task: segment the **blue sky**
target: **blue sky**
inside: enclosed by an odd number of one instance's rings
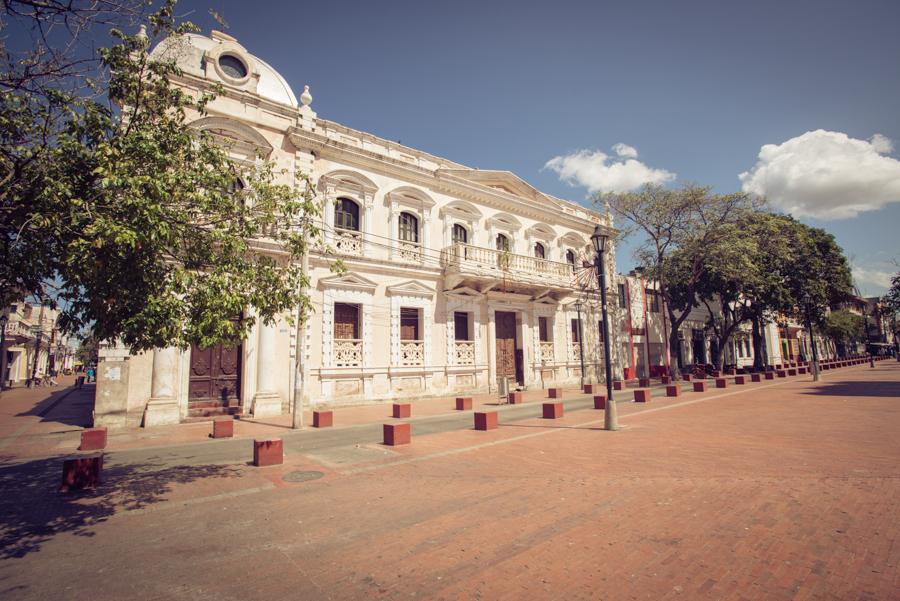
[[[319,115],[474,167],[511,170],[544,191],[584,203],[589,187],[623,185],[608,166],[633,161],[619,170],[627,185],[643,175],[711,185],[720,192],[761,188],[806,222],[832,231],[857,267],[857,281],[864,294],[883,293],[885,277],[899,269],[890,262],[900,257],[900,62],[900,1],[730,1],[532,2],[338,2],[324,2],[181,2],[178,9],[206,31],[217,26],[207,13],[213,8],[229,22],[228,32],[283,74],[298,94],[308,83]],[[555,157],[570,168],[568,183],[545,164]],[[629,269],[632,261],[627,247],[618,254],[619,269]],[[762,146],[774,144],[764,162],[756,164]],[[628,145],[619,156],[612,149],[614,144]]]

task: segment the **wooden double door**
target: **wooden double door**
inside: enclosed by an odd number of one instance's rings
[[[240,344],[233,346],[220,345],[209,348],[204,348],[194,345],[191,350],[191,363],[189,381],[189,401],[218,401],[225,405],[238,401],[240,397],[242,352]]]
[[[516,316],[514,312],[499,312],[495,312],[495,351],[497,378],[506,377],[521,384],[524,382],[523,373],[523,356],[521,350],[517,350],[517,337]]]

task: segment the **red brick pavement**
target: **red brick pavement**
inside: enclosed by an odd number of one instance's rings
[[[240,598],[245,599],[900,599],[900,364],[883,362],[874,370],[858,368],[832,372],[817,386],[804,377],[655,401],[649,406],[623,405],[621,432],[598,431],[602,411],[576,411],[553,423],[537,418],[488,432],[458,431],[414,438],[411,445],[386,452],[386,461],[364,461],[340,471],[322,468],[301,455],[288,456],[286,465],[258,470],[242,466],[134,494],[141,502],[128,511],[128,498],[110,504],[108,520],[70,528],[57,517],[51,533],[23,558],[0,561],[3,598],[146,599]],[[321,469],[324,478],[298,484],[285,483],[280,476],[297,469]],[[79,506],[104,504],[104,497],[72,502]]]

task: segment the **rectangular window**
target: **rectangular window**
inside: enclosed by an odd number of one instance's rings
[[[539,316],[538,320],[539,330],[539,342],[550,342],[549,334],[549,330],[548,317],[544,316]]]
[[[648,311],[656,313],[660,312],[659,295],[656,291],[647,288],[646,292],[648,305]]]
[[[465,312],[454,312],[455,338],[456,341],[469,341],[472,339],[470,334],[469,325],[469,314]]]
[[[351,339],[356,340],[360,339],[359,314],[360,305],[343,303],[334,303],[334,335],[335,339]]]
[[[579,343],[580,341],[579,331],[578,324],[578,319],[571,319],[572,343]]]
[[[420,332],[419,315],[419,309],[415,308],[408,308],[404,307],[400,309],[400,338],[404,341],[417,341],[422,339],[419,336]]]
[[[626,289],[623,283],[618,284],[619,306],[621,308],[627,308]]]

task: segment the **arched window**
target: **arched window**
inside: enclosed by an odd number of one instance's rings
[[[544,245],[537,241],[534,246],[534,257],[541,259],[546,259],[546,253]]]
[[[246,201],[244,191],[245,187],[241,179],[237,177],[235,177],[228,186],[227,192],[234,200],[239,202],[243,205]]]
[[[575,252],[570,249],[566,251],[565,256],[566,262],[571,265],[574,269],[576,263],[576,259]]]
[[[345,198],[339,198],[335,205],[335,227],[339,229],[359,231],[359,206],[355,201]]]
[[[467,242],[468,233],[465,227],[460,224],[454,224],[452,228],[452,243],[455,244],[459,243],[466,244]]]
[[[506,235],[502,234],[498,234],[496,238],[496,250],[503,252],[510,252],[510,240]]]
[[[418,217],[408,212],[404,212],[399,215],[399,237],[401,241],[416,243],[419,242]]]

